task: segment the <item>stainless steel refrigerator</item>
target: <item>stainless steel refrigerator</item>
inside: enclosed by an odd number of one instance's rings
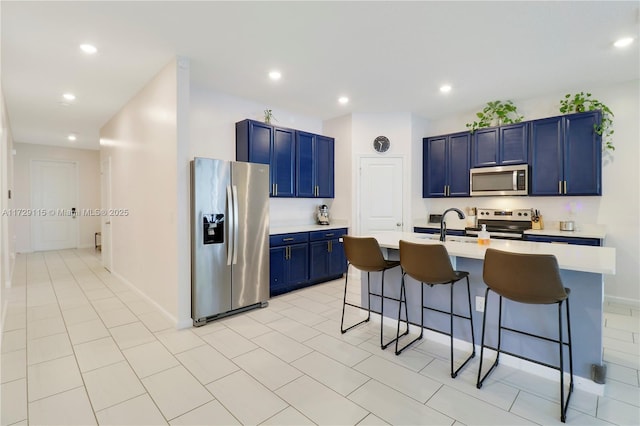
[[[191,214],[192,308],[192,318],[195,326],[200,326],[210,320],[254,307],[265,306],[269,297],[269,165],[200,158],[195,158],[191,163]]]

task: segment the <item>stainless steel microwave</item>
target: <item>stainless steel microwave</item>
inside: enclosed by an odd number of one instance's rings
[[[470,196],[488,196],[519,195],[528,195],[528,164],[521,164],[523,165],[502,166],[479,168],[472,168],[470,171]]]

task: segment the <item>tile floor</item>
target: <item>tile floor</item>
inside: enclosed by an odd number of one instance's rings
[[[92,250],[71,250],[18,255],[11,289],[4,291],[1,357],[1,424],[53,424],[200,425],[262,424],[266,425],[481,424],[559,424],[558,387],[556,383],[500,365],[481,390],[476,390],[477,359],[454,380],[448,376],[448,347],[427,340],[397,356],[378,347],[378,325],[370,322],[341,336],[339,328],[343,280],[333,281],[272,299],[269,306],[195,328],[177,331],[155,308],[101,268],[98,255]],[[607,303],[604,358],[609,368],[604,397],[577,390],[571,400],[567,424],[640,424],[640,310],[627,306]]]

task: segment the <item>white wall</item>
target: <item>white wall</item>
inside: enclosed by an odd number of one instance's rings
[[[272,124],[304,131],[335,137],[332,133],[323,131],[322,120],[293,113],[270,105],[265,105],[249,100],[217,92],[192,84],[190,91],[190,139],[188,159],[195,157],[205,157],[229,160],[235,160],[235,123],[246,118],[263,121],[263,111],[268,108],[272,109],[275,119]],[[330,207],[334,200],[326,199],[270,198],[270,218],[271,226],[298,224],[310,224],[315,222],[315,213],[318,205],[327,203]],[[340,139],[336,138],[336,147],[340,144]]]
[[[30,169],[32,160],[75,161],[78,168],[78,210],[100,208],[100,180],[99,151],[95,150],[68,148],[55,146],[20,143],[14,143],[16,154],[14,158],[15,166],[14,177],[15,181],[13,193],[14,207],[27,209],[31,208],[31,174]],[[14,223],[15,237],[15,245],[17,252],[32,252],[31,229],[31,217],[15,217]],[[96,216],[87,216],[79,215],[77,220],[79,221],[79,247],[94,247],[94,233],[100,231],[100,219]]]
[[[111,157],[112,165],[111,175],[112,207],[130,210],[129,216],[111,217],[112,251],[112,272],[133,286],[157,304],[180,327],[190,325],[190,280],[189,269],[185,269],[184,256],[188,256],[188,221],[184,223],[189,203],[184,200],[188,174],[183,169],[179,171],[178,160],[185,156],[184,146],[178,147],[179,142],[184,145],[185,131],[178,129],[188,115],[188,110],[178,113],[178,105],[184,108],[185,94],[177,92],[188,89],[188,62],[174,60],[149,81],[100,131],[101,160]]]
[[[427,213],[440,213],[448,207],[463,208],[467,206],[502,208],[539,208],[544,216],[546,227],[553,226],[555,222],[569,218],[575,219],[577,227],[583,224],[602,224],[607,226],[606,246],[616,247],[617,275],[605,277],[605,293],[608,297],[638,302],[640,298],[639,278],[640,274],[640,210],[639,195],[640,174],[639,169],[640,151],[639,140],[640,94],[639,80],[624,83],[590,88],[591,95],[610,107],[614,113],[615,152],[604,156],[602,177],[603,196],[567,197],[488,197],[433,199],[421,199],[421,192],[414,196],[414,219],[425,220]],[[559,102],[565,94],[579,92],[585,88],[575,88],[526,100],[513,100],[527,120],[559,115]],[[465,123],[472,121],[479,107],[466,114],[432,122],[426,137],[466,130]],[[455,222],[453,214],[450,219]]]
[[[323,126],[323,133],[335,137],[335,155],[334,168],[335,190],[335,198],[326,203],[330,209],[331,218],[346,221],[350,226],[354,224],[352,220],[352,202],[355,191],[355,176],[352,172],[353,153],[352,152],[352,115],[346,115],[332,119],[324,121]]]
[[[0,204],[0,211],[6,212],[14,207],[14,196],[10,199],[8,195],[10,189],[14,194],[14,158],[13,154],[14,144],[12,137],[2,90],[0,88]],[[11,279],[13,264],[13,260],[15,256],[15,218],[11,215],[3,213],[0,217],[0,286],[2,288],[11,286]]]

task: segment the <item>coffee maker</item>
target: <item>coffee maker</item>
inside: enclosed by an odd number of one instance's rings
[[[327,205],[322,205],[318,207],[317,218],[318,224],[323,225],[329,225],[329,210]]]

